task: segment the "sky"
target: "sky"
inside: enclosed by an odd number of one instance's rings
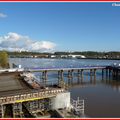
[[[105,3],[93,2],[89,3],[89,2],[85,3],[79,2],[74,3],[60,2],[62,3],[56,2],[57,3],[52,2],[40,3],[42,2],[34,3],[11,3],[0,3],[0,50],[4,50],[15,51],[15,50],[22,51],[35,51],[42,52],[65,51],[102,51],[100,52],[107,51],[120,51],[120,6],[112,6],[113,2]]]

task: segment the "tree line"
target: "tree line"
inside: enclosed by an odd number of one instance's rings
[[[107,59],[120,59],[120,52],[118,51],[103,52],[91,51],[82,51],[78,52],[80,51],[70,52],[56,52],[52,53],[44,52],[28,52],[24,51],[22,52],[7,52],[7,54],[11,57],[21,57],[34,56],[43,57],[47,56],[48,58],[52,55],[58,56],[58,57],[62,55],[71,55],[69,54],[74,55],[83,55],[87,58],[97,58],[100,59],[100,58],[104,59],[102,58]]]

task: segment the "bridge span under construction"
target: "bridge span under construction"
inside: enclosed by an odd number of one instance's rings
[[[78,99],[77,101],[73,100],[73,106],[71,103],[70,94],[71,93],[66,90],[65,86],[56,85],[50,86],[46,86],[42,84],[35,80],[33,74],[29,73],[25,73],[24,71],[17,71],[13,72],[4,72],[0,73],[0,117],[3,118],[24,118],[43,117],[64,117],[66,116],[60,113],[61,110],[65,111],[69,111],[70,112],[66,112],[67,117],[70,117],[72,114],[72,118],[73,117],[79,116],[84,114],[84,100],[80,100]]]

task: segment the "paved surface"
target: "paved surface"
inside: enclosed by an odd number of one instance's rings
[[[5,73],[3,74],[4,73],[0,74],[0,95],[8,93],[13,93],[23,90],[21,91],[25,90],[29,90],[30,88],[20,79],[19,74],[20,73]]]

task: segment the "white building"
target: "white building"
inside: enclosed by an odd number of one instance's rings
[[[83,55],[68,55],[69,57],[76,58],[87,58]]]

